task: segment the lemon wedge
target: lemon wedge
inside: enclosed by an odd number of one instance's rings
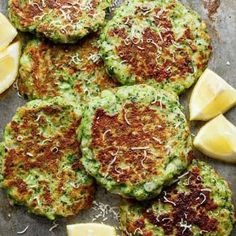
[[[16,36],[17,35],[17,31],[16,30],[5,16],[1,13],[0,14],[0,51],[7,47],[13,40]]]
[[[1,51],[0,52],[0,94],[10,87],[13,83],[16,78],[18,73],[19,61],[20,53],[21,49],[20,42],[16,42],[7,47],[5,50]]]
[[[214,117],[227,111],[236,104],[236,90],[225,81],[219,76],[210,69],[206,69],[200,78],[195,86],[191,96],[189,108],[190,112],[190,120],[208,120]]]
[[[114,227],[102,224],[92,223],[88,223],[86,224],[79,224],[67,225],[67,232],[68,236],[116,236],[116,232],[114,228]]]
[[[198,149],[203,153],[208,156],[225,162],[236,163],[236,127],[230,122],[222,115],[220,115],[215,118],[207,123],[202,127],[197,135],[194,140],[194,146]]]

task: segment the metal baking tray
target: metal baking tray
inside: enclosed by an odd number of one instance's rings
[[[28,226],[27,231],[22,235],[27,236],[54,236],[52,235],[62,236],[66,235],[66,225],[81,222],[96,222],[108,224],[118,227],[119,225],[117,217],[119,201],[119,197],[108,193],[103,189],[97,186],[97,191],[93,208],[84,211],[77,216],[64,219],[59,219],[53,222],[41,217],[28,213],[26,208],[18,206],[11,206],[8,202],[5,192],[0,189],[0,236],[15,236],[19,232],[23,230]],[[208,66],[220,75],[233,86],[236,87],[236,1],[234,0],[225,0],[221,1],[217,13],[210,17],[206,8],[206,2],[220,2],[220,0],[183,0],[182,2],[199,12],[207,23],[213,40],[213,55]],[[0,96],[0,142],[4,128],[11,119],[17,108],[27,101],[18,96],[15,89],[12,87]],[[236,207],[236,165],[225,164],[205,157],[196,151],[196,156],[212,164],[217,170],[230,184],[234,193],[234,203]],[[186,114],[188,116],[188,105],[191,89],[187,93],[181,96],[181,101],[185,108]],[[226,114],[227,118],[236,125],[236,107]],[[0,0],[0,11],[7,14],[7,0]],[[193,134],[204,124],[201,122],[191,122]],[[235,226],[232,236],[236,236],[236,228]]]

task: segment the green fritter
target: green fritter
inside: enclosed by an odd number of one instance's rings
[[[214,169],[205,162],[194,160],[192,164],[184,174],[180,176],[177,183],[163,191],[159,197],[152,201],[142,203],[132,202],[124,202],[121,206],[121,225],[124,235],[129,236],[160,236],[164,235],[179,236],[199,236],[203,235],[210,236],[229,236],[232,230],[235,221],[234,208],[232,201],[232,193],[226,181],[216,173]]]
[[[207,65],[212,50],[211,45],[211,41],[207,31],[206,25],[197,13],[186,7],[176,0],[156,0],[152,1],[142,0],[132,0],[130,1],[125,1],[116,11],[112,20],[108,22],[101,34],[101,53],[110,74],[115,77],[121,83],[127,85],[138,83],[145,83],[174,91],[179,94],[189,87],[200,77]]]
[[[31,99],[45,99],[57,96],[62,96],[69,100],[86,100],[92,96],[98,95],[101,90],[117,86],[116,84],[106,73],[103,62],[99,54],[97,38],[94,36],[80,42],[78,44],[69,46],[65,45],[56,45],[46,41],[41,41],[38,39],[34,39],[28,42],[25,48],[22,56],[20,60],[20,67],[19,72],[18,87],[20,94],[24,95]]]
[[[156,90],[152,87],[147,85],[135,85],[133,86],[121,87],[116,89],[103,91],[101,97],[97,97],[90,101],[84,111],[83,117],[78,132],[79,137],[81,140],[82,162],[86,170],[90,174],[103,186],[109,191],[123,196],[129,198],[134,198],[141,200],[152,198],[159,194],[163,186],[167,184],[171,181],[187,167],[191,158],[192,143],[189,128],[176,95],[162,90]]]
[[[81,120],[81,113],[80,108],[75,108],[65,102],[60,98],[56,98],[47,101],[35,100],[18,109],[12,120],[7,126],[4,133],[4,144],[5,150],[0,148],[2,174],[2,187],[6,189],[9,197],[16,204],[24,205],[32,212],[36,214],[45,216],[52,220],[57,216],[67,217],[78,213],[83,209],[88,208],[92,205],[94,190],[92,178],[87,175],[81,163],[80,143],[76,139],[76,130]]]
[[[91,32],[96,32],[105,22],[106,9],[111,5],[111,0],[67,0],[69,1],[61,0],[9,0],[8,11],[10,20],[16,28],[24,32],[30,32],[39,34],[44,36],[55,42],[66,43],[72,43],[76,42],[83,37]]]

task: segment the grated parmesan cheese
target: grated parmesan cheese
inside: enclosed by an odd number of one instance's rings
[[[188,172],[185,173],[178,177],[178,179],[180,179],[184,177],[190,173]]]
[[[141,161],[141,164],[144,169],[146,168],[144,162],[146,160],[147,156],[147,152],[148,151],[144,150],[144,157]]]
[[[23,141],[23,137],[20,135],[18,135],[16,139],[18,139],[16,140],[20,142]]]
[[[128,113],[124,112],[124,118],[127,124],[130,126],[131,124],[127,118],[127,114]]]
[[[109,171],[111,167],[116,161],[117,157],[115,155],[114,157],[110,163],[109,164],[107,168],[106,174],[105,174],[104,178],[108,178],[107,177],[109,173]]]
[[[80,59],[80,56],[77,52],[76,55],[72,57],[69,63],[72,64],[73,63],[77,65],[78,64],[82,62],[82,59]]]
[[[106,204],[105,204],[101,202],[94,201],[92,209],[97,212],[99,212],[92,218],[92,222],[99,220],[100,221],[103,223],[109,219],[110,219],[111,216],[115,218],[115,220],[119,220],[118,207],[111,207],[110,205]]]
[[[54,221],[53,225],[49,230],[49,232],[51,232],[60,225],[58,223],[57,225]]]
[[[146,150],[150,148],[147,146],[145,147],[131,147],[131,150]]]
[[[201,193],[200,192],[200,196],[195,200],[199,200],[201,195],[202,198],[203,196],[203,198],[202,202],[197,206],[200,206],[205,203],[205,202],[207,198],[205,194]]]
[[[171,202],[168,198],[167,200],[166,194],[167,194],[165,190],[164,193],[164,202],[172,204],[174,206],[176,206],[176,203],[172,201]]]
[[[17,234],[22,234],[26,233],[27,229],[28,231],[29,226],[30,225],[26,226],[26,228],[21,231],[18,231]]]
[[[39,10],[43,12],[43,9],[39,6],[40,5],[36,3],[32,3],[33,7],[34,5],[38,7]]]
[[[101,58],[99,54],[90,54],[90,57],[89,55],[88,60],[90,60],[94,63],[98,62],[100,59]]]
[[[153,141],[154,140],[159,144],[163,144],[163,143],[160,139],[156,137],[152,137]]]
[[[103,138],[103,140],[105,140],[106,134],[112,131],[109,129],[105,131],[102,136]]]
[[[182,234],[184,234],[184,233],[188,228],[191,232],[192,226],[191,224],[188,225],[187,221],[184,221],[181,217],[181,222],[179,224],[181,228],[183,228]]]

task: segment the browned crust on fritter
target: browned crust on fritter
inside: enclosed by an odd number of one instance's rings
[[[96,158],[101,165],[99,172],[110,176],[119,183],[128,183],[135,184],[142,181],[144,179],[159,175],[161,173],[157,173],[156,166],[161,164],[166,154],[166,151],[163,144],[171,135],[174,135],[175,130],[172,130],[166,126],[165,118],[160,115],[158,115],[156,110],[150,107],[141,107],[132,103],[125,105],[122,111],[118,114],[113,116],[109,115],[102,109],[97,110],[94,119],[92,130],[92,148],[96,150],[95,152]],[[157,156],[149,150],[132,150],[132,147],[147,147],[154,148],[158,148],[162,156]],[[129,168],[121,169],[119,166],[124,165]],[[154,140],[153,137],[159,138],[160,142]],[[111,123],[113,128],[109,128]]]
[[[39,8],[42,3],[40,0],[37,1],[36,0],[34,5],[26,4],[20,4],[22,3],[18,0],[12,0],[11,3],[12,12],[14,12],[19,18],[20,24],[24,27],[30,26],[34,21],[34,17],[38,16],[39,17],[43,15],[43,13]]]

